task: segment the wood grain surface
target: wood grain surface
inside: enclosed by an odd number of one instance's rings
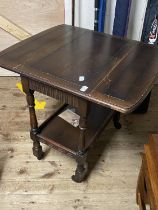
[[[157,57],[158,51],[158,47],[151,46],[131,40],[118,38],[113,36],[84,29],[70,26],[64,24],[49,29],[27,39],[5,50],[0,53],[0,66],[17,73],[54,88],[87,100],[107,107],[120,112],[127,113],[131,112],[136,109],[138,105],[142,102],[150,91],[158,75],[158,62]],[[82,83],[79,79],[81,75],[85,78]],[[86,88],[83,92],[82,88]]]
[[[154,86],[148,113],[143,115],[121,115],[122,130],[116,130],[111,123],[99,138],[95,148],[92,152],[92,158],[90,164],[93,168],[93,172],[86,182],[78,184],[71,181],[70,176],[74,171],[76,163],[73,159],[61,153],[42,145],[47,154],[44,160],[38,161],[32,154],[32,142],[29,136],[29,115],[26,105],[25,96],[14,86],[20,79],[11,77],[9,78],[0,78],[0,96],[1,100],[0,107],[0,195],[0,208],[3,210],[23,210],[44,210],[42,209],[55,210],[65,209],[68,210],[78,209],[97,210],[137,210],[138,206],[136,204],[135,195],[137,179],[141,163],[141,158],[139,154],[143,149],[143,145],[148,142],[148,131],[158,130],[157,124],[158,120],[158,87]],[[40,123],[47,118],[60,104],[59,102],[41,94],[37,94],[36,97],[39,100],[46,100],[47,104],[46,108],[37,112]]]

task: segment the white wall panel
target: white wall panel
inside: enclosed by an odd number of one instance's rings
[[[94,28],[94,0],[79,0],[75,1],[78,2],[79,7],[79,11],[78,24],[80,27],[91,29],[93,30]]]
[[[65,24],[71,25],[72,23],[72,9],[71,4],[72,0],[64,0],[65,4]]]
[[[105,33],[112,34],[113,29],[113,25],[115,14],[116,0],[107,0],[106,10],[105,23]]]
[[[128,38],[135,40],[140,40],[141,38],[141,37],[143,26],[145,14],[148,0],[132,0],[131,11],[129,20],[128,31]]]
[[[76,0],[75,3],[75,26],[76,26],[89,29],[94,29],[94,0]],[[65,23],[71,25],[71,19],[72,18],[71,11],[71,0],[65,0]]]
[[[129,19],[128,32],[127,34],[128,38],[136,40],[140,40],[143,26],[145,13],[148,0],[132,0],[131,10]],[[76,26],[82,27],[85,28],[94,29],[94,0],[76,0],[76,18],[75,22]],[[107,5],[105,21],[105,33],[112,34],[114,18],[115,14],[116,0],[107,0]],[[66,18],[66,23],[69,16],[69,20],[70,20],[71,13],[71,9],[69,9],[67,14],[66,12],[65,14]],[[69,8],[71,8],[71,0],[65,0],[66,4],[67,8],[69,3]]]

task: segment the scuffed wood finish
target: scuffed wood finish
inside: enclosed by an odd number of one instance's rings
[[[0,53],[0,66],[27,77],[56,88],[58,89],[93,102],[121,112],[126,113],[133,111],[145,98],[151,89],[158,74],[158,61],[157,56],[158,52],[158,48],[153,46],[149,46],[139,42],[114,37],[109,35],[75,27],[64,25],[60,25],[40,33],[24,41],[5,50]],[[82,86],[87,86],[88,88],[85,92],[81,91]],[[80,83],[79,78],[80,76],[84,76],[84,81]]]
[[[75,182],[80,182],[85,179],[87,172],[87,153],[92,144],[103,128],[108,123],[115,113],[113,110],[127,113],[130,112],[138,106],[151,89],[154,82],[158,74],[158,62],[157,58],[158,48],[148,46],[138,42],[122,39],[88,30],[66,25],[60,25],[42,32],[15,45],[5,50],[0,53],[0,66],[20,74],[26,95],[30,111],[31,127],[31,137],[34,141],[33,151],[35,156],[40,160],[42,152],[39,140],[76,158],[77,162],[77,168],[75,174],[72,178]],[[53,115],[44,125],[41,129],[37,128],[36,117],[34,107],[33,91],[38,91],[44,94],[51,96],[75,107],[80,116],[79,128],[73,128],[57,116]],[[113,119],[116,128],[120,128],[119,119],[119,115],[117,112]],[[84,81],[79,81],[82,75]],[[62,133],[60,129],[64,129]]]
[[[88,171],[87,154],[92,144],[100,133],[106,124],[107,125],[110,120],[114,115],[114,111],[95,104],[73,95],[69,93],[65,93],[65,91],[59,90],[57,88],[51,87],[39,81],[35,81],[27,77],[21,76],[22,83],[24,92],[26,93],[26,97],[29,108],[30,116],[30,123],[31,127],[30,136],[33,141],[33,153],[39,160],[44,157],[40,143],[40,141],[56,149],[74,157],[77,163],[77,167],[75,173],[76,174],[72,176],[72,180],[80,183],[86,178]],[[37,91],[55,98],[60,100],[65,104],[54,114],[45,121],[42,125],[38,127],[38,125],[34,105],[34,91]],[[76,109],[78,114],[80,115],[79,126],[75,128],[64,120],[57,116],[66,109],[65,108],[68,104],[72,106]],[[63,132],[60,132],[62,128]]]
[[[85,153],[86,143],[86,130],[89,129],[87,125],[88,117],[90,110],[90,103],[85,103],[87,102],[83,101],[80,103],[80,107],[78,109],[80,115],[79,126],[79,130],[78,147],[78,153],[76,157],[77,165],[76,172],[75,170],[75,175],[72,176],[72,180],[78,183],[82,182],[85,178],[87,174],[88,170],[87,153],[86,151]],[[100,125],[101,127],[101,124]]]
[[[138,181],[137,192],[137,202],[140,206],[140,209],[142,210],[146,210],[146,209],[145,205],[148,204],[150,205],[150,209],[154,210],[158,210],[158,134],[150,134],[150,138],[149,143],[144,146],[144,152],[142,166],[139,177]]]
[[[29,85],[30,89],[35,90],[39,92],[54,98],[75,107],[79,107],[79,101],[81,100],[77,99],[79,98],[66,92],[59,90],[61,89],[55,88],[53,86],[53,88],[49,85],[44,84],[38,81],[33,80],[29,79]]]
[[[76,158],[77,163],[77,167],[75,171],[75,175],[72,176],[72,180],[78,183],[80,183],[84,180],[85,180],[86,177],[88,172],[88,168],[87,155],[86,153],[81,153],[83,154],[78,154],[78,156]]]
[[[152,93],[150,105],[147,114],[138,116],[134,114],[130,115],[121,115],[121,119],[122,127],[119,131],[115,129],[112,122],[104,130],[100,136],[94,150],[92,150],[89,168],[93,166],[93,173],[88,177],[87,181],[80,184],[73,182],[68,178],[74,173],[75,165],[75,160],[55,150],[50,150],[47,146],[42,144],[43,149],[47,154],[43,160],[39,161],[31,154],[32,142],[29,138],[29,116],[25,97],[15,86],[16,82],[20,82],[20,78],[12,77],[0,78],[0,96],[1,100],[0,107],[0,195],[0,210],[21,210],[22,208],[26,210],[55,210],[59,209],[70,210],[78,209],[103,210],[135,210],[139,209],[135,201],[135,191],[138,174],[140,169],[141,159],[139,153],[143,151],[143,145],[147,143],[147,138],[148,130],[157,130],[158,114],[158,85],[154,86]],[[40,101],[45,100],[47,104],[44,110],[37,110],[37,116],[39,124],[43,121],[60,106],[59,102],[42,94],[35,93],[36,98]]]
[[[22,78],[21,81],[22,81],[23,89],[26,95],[26,99],[28,104],[30,115],[30,122],[31,128],[30,135],[33,141],[33,152],[34,156],[36,156],[38,160],[42,159],[43,158],[43,154],[41,145],[40,144],[38,140],[37,142],[36,135],[38,132],[38,124],[35,111],[34,95],[34,91],[30,89],[29,85],[29,81],[25,78]]]

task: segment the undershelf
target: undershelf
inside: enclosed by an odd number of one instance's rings
[[[78,151],[78,142],[80,131],[79,127],[75,127],[70,124],[69,123],[58,116],[61,111],[66,110],[64,106],[60,111],[45,121],[41,127],[39,127],[39,132],[37,135],[38,139],[42,142],[50,145],[58,150],[65,152],[63,153],[68,153],[71,155],[75,155]],[[110,120],[112,117],[114,113],[114,111],[110,109],[101,106],[93,103],[91,103],[91,106],[87,122],[87,129],[85,133],[85,150],[88,149],[95,139],[96,137]]]

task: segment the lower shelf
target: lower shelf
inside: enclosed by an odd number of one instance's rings
[[[37,135],[38,140],[51,146],[65,153],[70,153],[68,154],[75,155],[78,151],[78,142],[80,131],[79,127],[74,127],[70,124],[61,118],[57,115],[51,117],[38,129],[40,130],[38,134]],[[85,149],[88,149],[95,139],[96,137],[110,120],[113,117],[114,111],[96,104],[92,103],[91,106],[90,111],[87,122],[87,129],[85,133]]]

